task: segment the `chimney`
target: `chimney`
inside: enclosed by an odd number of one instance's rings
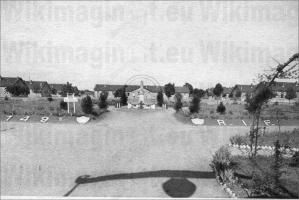
[[[143,89],[143,81],[141,81],[140,84],[140,88]]]

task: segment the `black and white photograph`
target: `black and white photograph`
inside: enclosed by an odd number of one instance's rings
[[[1,168],[1,199],[7,200],[34,199],[182,199],[226,199],[230,198],[299,199],[299,34],[298,26],[299,0],[262,0],[258,1],[218,0],[212,1],[152,0],[49,0],[1,0],[1,66],[0,71]]]

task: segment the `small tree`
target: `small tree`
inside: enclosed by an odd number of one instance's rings
[[[121,100],[121,104],[124,106],[128,104],[127,103],[128,98],[126,94],[126,90],[127,86],[126,85],[124,86],[123,87],[121,91],[121,97],[120,95]]]
[[[74,93],[74,90],[71,83],[67,82],[66,84],[62,86],[61,93],[61,94],[63,97],[67,96],[67,93]]]
[[[81,105],[82,111],[86,114],[91,114],[92,112],[93,104],[90,96],[88,95],[82,99]]]
[[[195,88],[193,91],[193,96],[196,96],[200,98],[204,97],[205,93],[205,91],[204,90]]]
[[[290,102],[290,100],[296,98],[297,96],[295,89],[292,87],[288,87],[286,91],[286,95],[285,98],[289,100],[289,104]]]
[[[162,106],[164,101],[163,98],[163,94],[162,90],[159,90],[158,94],[157,95],[157,102],[158,106],[162,107],[160,106]]]
[[[189,83],[185,83],[185,85],[184,86],[188,88],[189,92],[189,94],[190,96],[193,92],[193,86]]]
[[[165,95],[169,98],[173,95],[175,94],[175,88],[174,84],[169,83],[165,85],[164,88]]]
[[[63,110],[67,110],[67,103],[62,100],[60,102],[60,108]]]
[[[99,101],[99,105],[98,103],[99,108],[104,109],[106,109],[108,107],[107,100],[108,96],[108,92],[104,91],[103,90],[100,94]]]
[[[174,108],[176,111],[177,112],[182,109],[182,95],[180,93],[176,93],[175,95],[175,99]]]
[[[218,82],[213,90],[213,92],[216,97],[220,97],[221,93],[222,95],[223,89],[223,88],[221,84],[219,83]]]
[[[222,102],[219,102],[221,103],[217,106],[217,110],[216,111],[221,114],[224,114],[226,110],[226,108]]]
[[[193,96],[191,102],[190,107],[189,105],[189,109],[190,113],[198,113],[200,108],[200,98],[197,96]]]

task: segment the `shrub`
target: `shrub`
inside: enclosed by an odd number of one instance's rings
[[[106,92],[101,92],[100,94],[99,103],[98,104],[99,108],[104,109],[106,109],[108,106],[107,100],[108,96],[108,93]]]
[[[8,96],[5,96],[4,100],[7,101],[9,100]]]
[[[180,111],[182,107],[182,100],[181,102],[182,98],[182,95],[180,93],[176,93],[175,95],[175,99],[174,108],[178,113],[179,109]]]
[[[209,165],[213,168],[212,169],[216,171],[216,173],[223,172],[226,170],[231,169],[233,165],[232,161],[231,154],[227,147],[223,146],[215,152],[215,155],[213,155],[212,163]]]
[[[216,111],[221,114],[224,114],[226,110],[226,108],[221,101],[220,104],[217,106],[217,110]]]
[[[164,102],[163,98],[163,94],[162,90],[160,90],[157,95],[157,103],[159,107],[163,107],[162,106]]]
[[[91,114],[93,109],[92,110],[93,104],[90,96],[87,95],[87,96],[82,99],[81,105],[82,111],[86,114]]]
[[[194,96],[192,99],[191,104],[189,108],[190,113],[198,113],[198,112],[200,108],[200,98],[198,96]]]
[[[235,135],[235,136],[230,137],[230,139],[229,139],[231,144],[235,144],[239,145],[246,144],[246,138],[243,136],[239,135]]]
[[[48,97],[47,99],[50,103],[51,101],[52,103],[53,99],[52,97]]]
[[[62,100],[60,102],[60,109],[65,110],[67,110],[67,103]]]

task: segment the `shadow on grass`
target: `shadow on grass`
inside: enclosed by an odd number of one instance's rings
[[[108,181],[115,180],[128,179],[149,178],[169,177],[172,178],[198,178],[211,179],[215,178],[215,176],[214,172],[195,171],[177,170],[160,170],[156,171],[139,172],[135,173],[124,173],[109,175],[104,176],[90,177],[90,175],[86,175],[80,176],[75,180],[76,185],[69,191],[63,196],[68,196],[81,184],[93,183],[98,182]]]

